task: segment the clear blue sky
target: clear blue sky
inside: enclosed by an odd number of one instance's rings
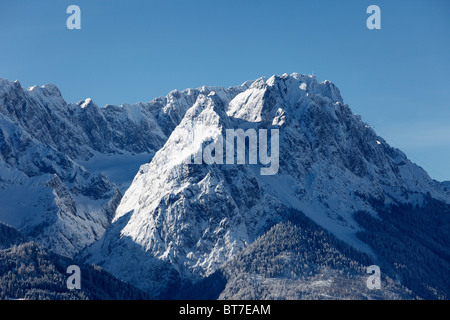
[[[422,166],[436,180],[450,180],[450,1],[446,0],[306,0],[229,0],[225,1],[205,0],[124,1],[78,0],[1,0],[0,5],[0,77],[19,81],[26,87],[36,84],[55,83],[69,103],[90,97],[99,105],[145,102],[174,90],[207,85],[230,86],[263,76],[296,72],[316,75],[319,80],[331,80],[339,87],[346,103],[392,145],[403,150],[411,160]],[[76,3],[81,9],[81,30],[68,30],[66,7]],[[381,30],[368,30],[366,9],[373,3],[381,8]]]

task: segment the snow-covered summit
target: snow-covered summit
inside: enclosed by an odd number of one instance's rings
[[[401,220],[394,221],[399,227],[394,234],[428,236],[433,242],[424,241],[430,248],[425,255],[431,255],[445,247],[445,240],[433,239],[448,225],[446,215],[440,225],[439,214],[450,210],[450,191],[447,184],[432,180],[423,169],[412,163],[403,152],[392,147],[346,105],[337,87],[330,81],[319,82],[315,76],[294,73],[261,78],[228,88],[205,86],[196,89],[176,90],[146,103],[98,106],[90,99],[67,104],[55,86],[47,85],[23,89],[18,81],[0,80],[0,219],[50,248],[66,255],[75,255],[88,246],[81,255],[88,261],[98,264],[120,278],[161,297],[181,282],[201,279],[212,274],[273,226],[286,220],[286,214],[293,208],[347,244],[376,258],[379,251],[370,239],[392,229],[392,219],[363,241],[358,234],[377,225],[378,220],[387,219],[385,211],[396,206],[417,211],[408,221],[420,224],[425,221],[436,227],[429,232],[412,225],[413,230],[402,230]],[[218,143],[227,130],[274,129],[279,131],[279,169],[275,175],[261,176],[262,163],[244,164],[193,163],[188,161],[213,142]],[[431,206],[431,214],[423,217],[416,214],[425,205]],[[439,255],[435,261],[443,261]]]
[[[66,102],[55,85],[47,84],[24,89],[19,82],[0,79],[0,203],[1,207],[0,220],[10,224],[62,254],[73,255],[102,236],[114,216],[116,207],[122,195],[121,191],[128,187],[140,164],[149,161],[155,152],[161,148],[174,128],[178,125],[187,109],[195,102],[198,95],[210,93],[212,89],[207,87],[175,91],[147,103],[127,104],[120,106],[108,105],[100,108],[89,98],[75,104]],[[233,96],[243,90],[239,87],[216,90],[219,94]]]
[[[198,94],[182,119],[150,162],[141,167],[117,209],[113,225],[107,232],[104,238],[89,250],[89,261],[99,263],[119,277],[154,292],[165,291],[168,284],[160,281],[159,277],[145,271],[153,266],[178,275],[182,278],[197,279],[210,274],[277,222],[283,220],[287,209],[294,208],[303,212],[318,224],[359,250],[373,255],[372,249],[355,236],[361,229],[352,216],[360,210],[377,214],[373,204],[409,203],[420,206],[427,192],[437,199],[450,203],[450,195],[422,169],[409,161],[402,152],[391,147],[345,105],[338,89],[331,81],[318,82],[314,76],[295,74],[258,79],[247,84],[232,96],[222,89],[212,92]],[[218,139],[228,129],[252,129],[280,129],[280,166],[278,174],[271,176],[260,176],[259,165],[186,164],[183,160],[196,154],[203,146]],[[137,272],[129,275],[129,268],[134,268]]]

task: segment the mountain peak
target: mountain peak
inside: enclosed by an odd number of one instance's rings
[[[441,191],[422,170],[414,165],[400,152],[390,147],[345,106],[338,88],[330,81],[318,82],[315,76],[296,74],[259,78],[233,95],[227,95],[218,89],[201,89],[179,123],[171,133],[165,144],[155,155],[149,163],[142,166],[118,207],[113,222],[117,227],[111,229],[105,238],[119,247],[115,252],[106,252],[101,249],[111,247],[110,243],[100,244],[94,263],[104,262],[113,270],[126,270],[132,266],[120,256],[129,255],[142,257],[132,263],[140,270],[148,268],[147,262],[169,264],[172,271],[186,278],[197,279],[214,272],[217,268],[274,224],[284,219],[287,208],[296,208],[343,241],[361,251],[372,254],[371,248],[356,236],[360,228],[354,217],[355,211],[366,210],[375,214],[374,201],[385,204],[401,202],[419,203],[428,189],[433,196],[445,198]],[[195,159],[205,146],[219,141],[228,130],[268,129],[279,128],[279,171],[270,177],[258,174],[262,165],[246,163],[235,165],[197,163]],[[153,277],[146,289],[162,288]],[[132,278],[118,271],[125,280],[142,279],[133,274]],[[195,163],[182,160],[193,159]]]
[[[28,92],[34,94],[41,95],[45,97],[51,97],[62,98],[61,92],[57,86],[53,84],[47,84],[40,86],[36,85],[32,86],[27,89]]]
[[[16,90],[21,90],[22,88],[20,83],[18,80],[12,81],[2,78],[0,78],[0,99],[1,97],[1,96],[9,94],[10,91],[15,89]]]
[[[83,109],[84,109],[88,108],[92,106],[93,107],[97,107],[97,105],[93,102],[91,98],[87,98],[87,99],[79,101],[77,104]]]
[[[343,100],[337,87],[331,81],[318,82],[315,76],[305,75],[294,73],[290,75],[286,74],[280,75],[274,75],[269,78],[261,77],[256,80],[244,91],[236,96],[230,103],[228,107],[227,114],[232,117],[251,122],[268,123],[276,124],[280,122],[279,116],[290,110],[291,116],[300,116],[303,110],[309,105],[316,104],[320,99],[322,105],[327,105],[329,101],[334,104],[343,104]]]
[[[0,212],[2,218],[28,235],[61,252],[75,254],[92,243],[82,254],[91,262],[99,264],[122,279],[162,296],[181,282],[201,279],[213,273],[273,227],[279,225],[271,236],[264,237],[256,251],[265,250],[272,240],[284,235],[286,239],[296,238],[297,228],[284,224],[289,214],[300,212],[317,225],[356,250],[362,251],[382,261],[391,260],[391,252],[379,252],[391,247],[383,242],[387,231],[390,237],[408,237],[409,233],[430,239],[419,244],[432,248],[423,255],[418,247],[417,255],[424,259],[441,247],[443,252],[449,246],[442,240],[450,211],[448,184],[435,182],[419,167],[410,162],[401,151],[391,147],[345,105],[338,89],[330,80],[319,82],[314,75],[286,74],[263,77],[229,89],[205,86],[195,89],[177,90],[146,103],[98,108],[90,98],[67,106],[55,85],[36,86],[24,91],[19,83],[0,79],[0,133],[1,159],[0,201],[7,209]],[[250,141],[260,141],[271,129],[276,129],[276,138],[262,144],[276,154],[277,174],[265,176],[260,173],[266,163],[260,159],[266,157],[259,149],[259,162],[250,160]],[[232,161],[220,161],[220,145],[224,155],[230,150]],[[324,239],[313,235],[317,230],[309,228],[314,237],[304,239],[306,244]],[[395,242],[409,244],[414,248],[418,243],[412,235],[410,240]],[[293,251],[287,250],[280,261],[292,265],[287,259]],[[297,260],[315,264],[303,256],[297,255]],[[239,130],[228,142],[223,137]],[[361,239],[364,229],[372,231]],[[296,252],[304,249],[294,242]],[[412,262],[397,252],[402,261]],[[235,161],[243,152],[244,161]],[[437,266],[438,275],[445,269]],[[396,264],[385,269],[396,269]]]

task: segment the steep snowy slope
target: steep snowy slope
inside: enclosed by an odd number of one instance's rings
[[[0,80],[0,113],[9,118],[11,122],[21,127],[41,143],[65,154],[74,159],[80,159],[87,160],[92,157],[94,151],[102,153],[119,153],[123,150],[138,153],[145,151],[154,151],[162,146],[166,138],[155,121],[149,110],[141,104],[130,106],[107,106],[101,109],[89,99],[81,101],[77,104],[67,104],[62,97],[55,85],[34,86],[26,90],[22,88],[19,82],[10,82],[6,80]]]
[[[126,104],[120,106],[110,105],[100,108],[90,99],[80,101],[76,104],[66,103],[57,87],[51,84],[24,89],[18,81],[11,82],[0,78],[0,112],[12,122],[22,128],[43,144],[51,147],[63,153],[76,160],[89,160],[95,153],[106,154],[119,154],[126,152],[137,154],[146,152],[153,153],[161,148],[172,131],[181,120],[188,108],[192,106],[199,94],[207,94],[214,89],[220,94],[226,96],[233,96],[246,89],[245,85],[226,89],[222,88],[206,87],[195,89],[188,89],[181,92],[174,90],[165,97],[157,98],[148,103]]]
[[[297,74],[266,77],[232,88],[206,87],[173,92],[149,102],[130,105],[98,107],[90,98],[74,104],[66,103],[54,84],[23,89],[19,83],[0,79],[0,221],[17,228],[28,238],[64,255],[74,256],[91,244],[81,255],[87,261],[102,265],[106,270],[155,296],[172,298],[197,281],[201,282],[227,266],[239,253],[250,254],[252,260],[265,264],[259,245],[266,242],[269,229],[282,239],[300,230],[285,223],[291,209],[300,211],[339,240],[369,256],[393,278],[401,279],[391,287],[396,290],[403,285],[414,290],[411,296],[438,298],[450,297],[450,284],[442,275],[450,273],[449,236],[450,188],[445,184],[432,180],[423,169],[410,162],[402,152],[391,147],[345,105],[337,87],[329,81],[319,83],[315,77]],[[237,134],[239,130],[249,135],[245,148],[246,156],[242,165],[237,143],[230,148],[230,160],[225,139],[230,132]],[[281,282],[251,273],[272,297]],[[241,279],[232,276],[222,296],[241,296],[237,291]],[[325,260],[312,261],[329,273],[315,273],[308,285],[327,274],[335,278],[337,270],[328,270]],[[300,246],[313,240],[304,235],[283,256],[290,256]],[[404,293],[386,291],[380,297],[406,297]],[[343,261],[354,261],[355,255],[337,255]],[[247,155],[255,147],[257,157]],[[294,291],[298,289],[294,280],[290,286]],[[253,131],[258,143],[251,143]],[[353,277],[355,269],[346,269]],[[357,292],[350,296],[365,297]],[[264,137],[268,145],[261,146]],[[318,292],[306,292],[312,297]]]
[[[0,220],[13,226],[61,254],[72,256],[89,244],[100,238],[109,224],[122,195],[117,187],[101,174],[93,174],[88,172],[65,155],[48,146],[44,145],[32,137],[19,126],[15,125],[2,115],[0,115],[0,144],[1,148],[0,159]]]
[[[117,106],[108,105],[100,109],[90,98],[71,105],[66,103],[57,87],[50,84],[23,89],[18,81],[11,82],[0,78],[0,221],[10,224],[58,253],[71,256],[101,237],[111,221],[123,192],[128,188],[140,165],[150,161],[156,151],[162,147],[171,131],[178,125],[187,109],[192,106],[199,94],[207,94],[213,89],[206,87],[173,92],[147,103]],[[246,85],[233,88],[216,90],[220,95],[232,97],[246,89]]]
[[[358,233],[363,230],[354,218],[356,212],[363,211],[376,216],[378,208],[374,203],[386,206],[399,203],[422,205],[427,194],[437,200],[449,205],[450,196],[442,184],[432,180],[423,169],[410,162],[402,152],[391,147],[345,105],[337,87],[328,81],[319,83],[314,77],[296,74],[257,79],[244,91],[232,97],[211,91],[197,96],[195,102],[150,163],[142,166],[117,209],[113,224],[102,239],[85,253],[89,261],[101,264],[115,275],[157,295],[169,296],[180,280],[194,281],[211,274],[272,226],[285,218],[287,208],[299,209],[318,224],[355,248],[374,256],[373,248],[358,238]],[[197,155],[212,142],[218,143],[226,134],[227,129],[279,130],[279,171],[274,175],[261,175],[261,164],[207,164],[209,158],[204,158],[201,164],[195,164]]]

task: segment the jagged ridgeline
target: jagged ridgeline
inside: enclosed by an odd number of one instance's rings
[[[51,84],[23,88],[19,82],[0,79],[0,220],[19,229],[33,241],[37,241],[63,255],[73,257],[86,247],[100,239],[114,217],[117,206],[141,165],[151,160],[153,156],[164,144],[170,134],[183,118],[185,113],[195,102],[198,96],[210,94],[213,88],[189,89],[181,92],[174,90],[165,97],[160,97],[149,102],[130,105],[98,107],[90,98],[76,103],[67,103],[56,86]],[[231,89],[215,88],[215,92],[231,97],[245,90],[248,86],[239,86]]]
[[[194,283],[208,277],[255,244],[264,244],[260,237],[269,229],[283,221],[288,209],[293,208],[302,212],[316,224],[354,249],[372,256],[384,275],[396,280],[398,275],[383,261],[383,253],[361,234],[365,231],[372,234],[355,214],[363,210],[376,218],[387,228],[390,223],[379,211],[394,204],[405,204],[425,208],[427,195],[446,206],[450,204],[450,193],[445,185],[430,178],[423,169],[410,161],[404,153],[392,147],[346,105],[337,87],[329,81],[319,82],[312,76],[293,74],[256,79],[242,88],[242,92],[233,95],[213,91],[199,96],[150,163],[141,167],[117,208],[115,218],[102,239],[84,251],[87,261],[100,264],[114,274],[159,297],[171,297],[181,283]],[[208,164],[193,164],[186,161],[212,142],[223,141],[224,133],[237,129],[268,130],[275,129],[279,131],[279,169],[275,175],[260,175],[262,165],[246,163],[238,165]],[[418,297],[436,299],[449,296],[449,285],[435,286],[445,274],[436,272],[436,283],[425,281],[430,288],[409,294],[380,292],[378,297]],[[347,255],[341,252],[336,258],[336,264],[341,260],[345,273],[364,288],[364,272],[358,277],[348,261],[353,259],[361,264],[354,254]],[[278,275],[282,258],[272,269],[246,272],[255,284],[259,278]],[[289,267],[292,256],[294,265],[305,263],[297,253],[286,253],[285,266],[286,272],[295,274],[300,270]],[[417,259],[408,263],[413,272],[426,272],[419,259],[428,259],[428,252],[419,249]],[[296,225],[283,224],[270,231],[281,237],[299,231]],[[310,232],[311,240],[299,245],[321,248],[321,238]],[[334,269],[319,259],[317,265],[324,265],[323,278],[332,278]],[[314,290],[289,296],[300,298],[316,298],[318,293]],[[336,285],[329,296],[334,298],[345,297],[347,293],[338,290]],[[375,296],[349,292],[348,296],[361,298]],[[446,210],[438,212],[444,222],[449,217]],[[231,289],[231,280],[227,297],[240,296]],[[439,237],[449,238],[448,232],[440,228]],[[444,267],[449,265],[448,257],[441,255]],[[420,230],[432,240],[431,230]],[[331,258],[327,251],[320,249],[320,255]],[[278,289],[280,281],[273,281],[273,291]],[[304,281],[295,277],[286,282]],[[327,282],[321,282],[324,295]],[[310,278],[306,283],[314,283],[317,279]],[[258,284],[270,284],[269,280]],[[128,273],[131,268],[137,273]]]
[[[12,253],[29,252],[32,256],[52,257],[53,253],[102,267],[109,274],[157,298],[172,298],[187,294],[187,298],[336,299],[394,299],[401,298],[449,299],[450,295],[449,270],[450,263],[449,216],[450,196],[449,185],[434,180],[419,166],[411,162],[403,152],[391,146],[345,104],[338,88],[330,81],[319,82],[314,76],[293,73],[260,78],[231,88],[205,87],[173,92],[143,104],[98,107],[90,98],[74,104],[65,102],[56,86],[47,85],[25,89],[16,81],[0,80],[0,220],[17,230],[3,228],[0,244],[12,263],[4,274],[15,274],[21,262]],[[270,139],[270,152],[277,150],[276,167],[272,175],[261,175],[264,161],[251,162],[248,153],[243,163],[232,164],[209,163],[196,157],[213,144],[221,145],[227,132],[242,132],[276,132]],[[382,276],[382,288],[371,292],[365,287],[366,267],[370,264],[379,265]],[[21,249],[23,238],[42,247]],[[243,149],[250,152],[250,141]]]

